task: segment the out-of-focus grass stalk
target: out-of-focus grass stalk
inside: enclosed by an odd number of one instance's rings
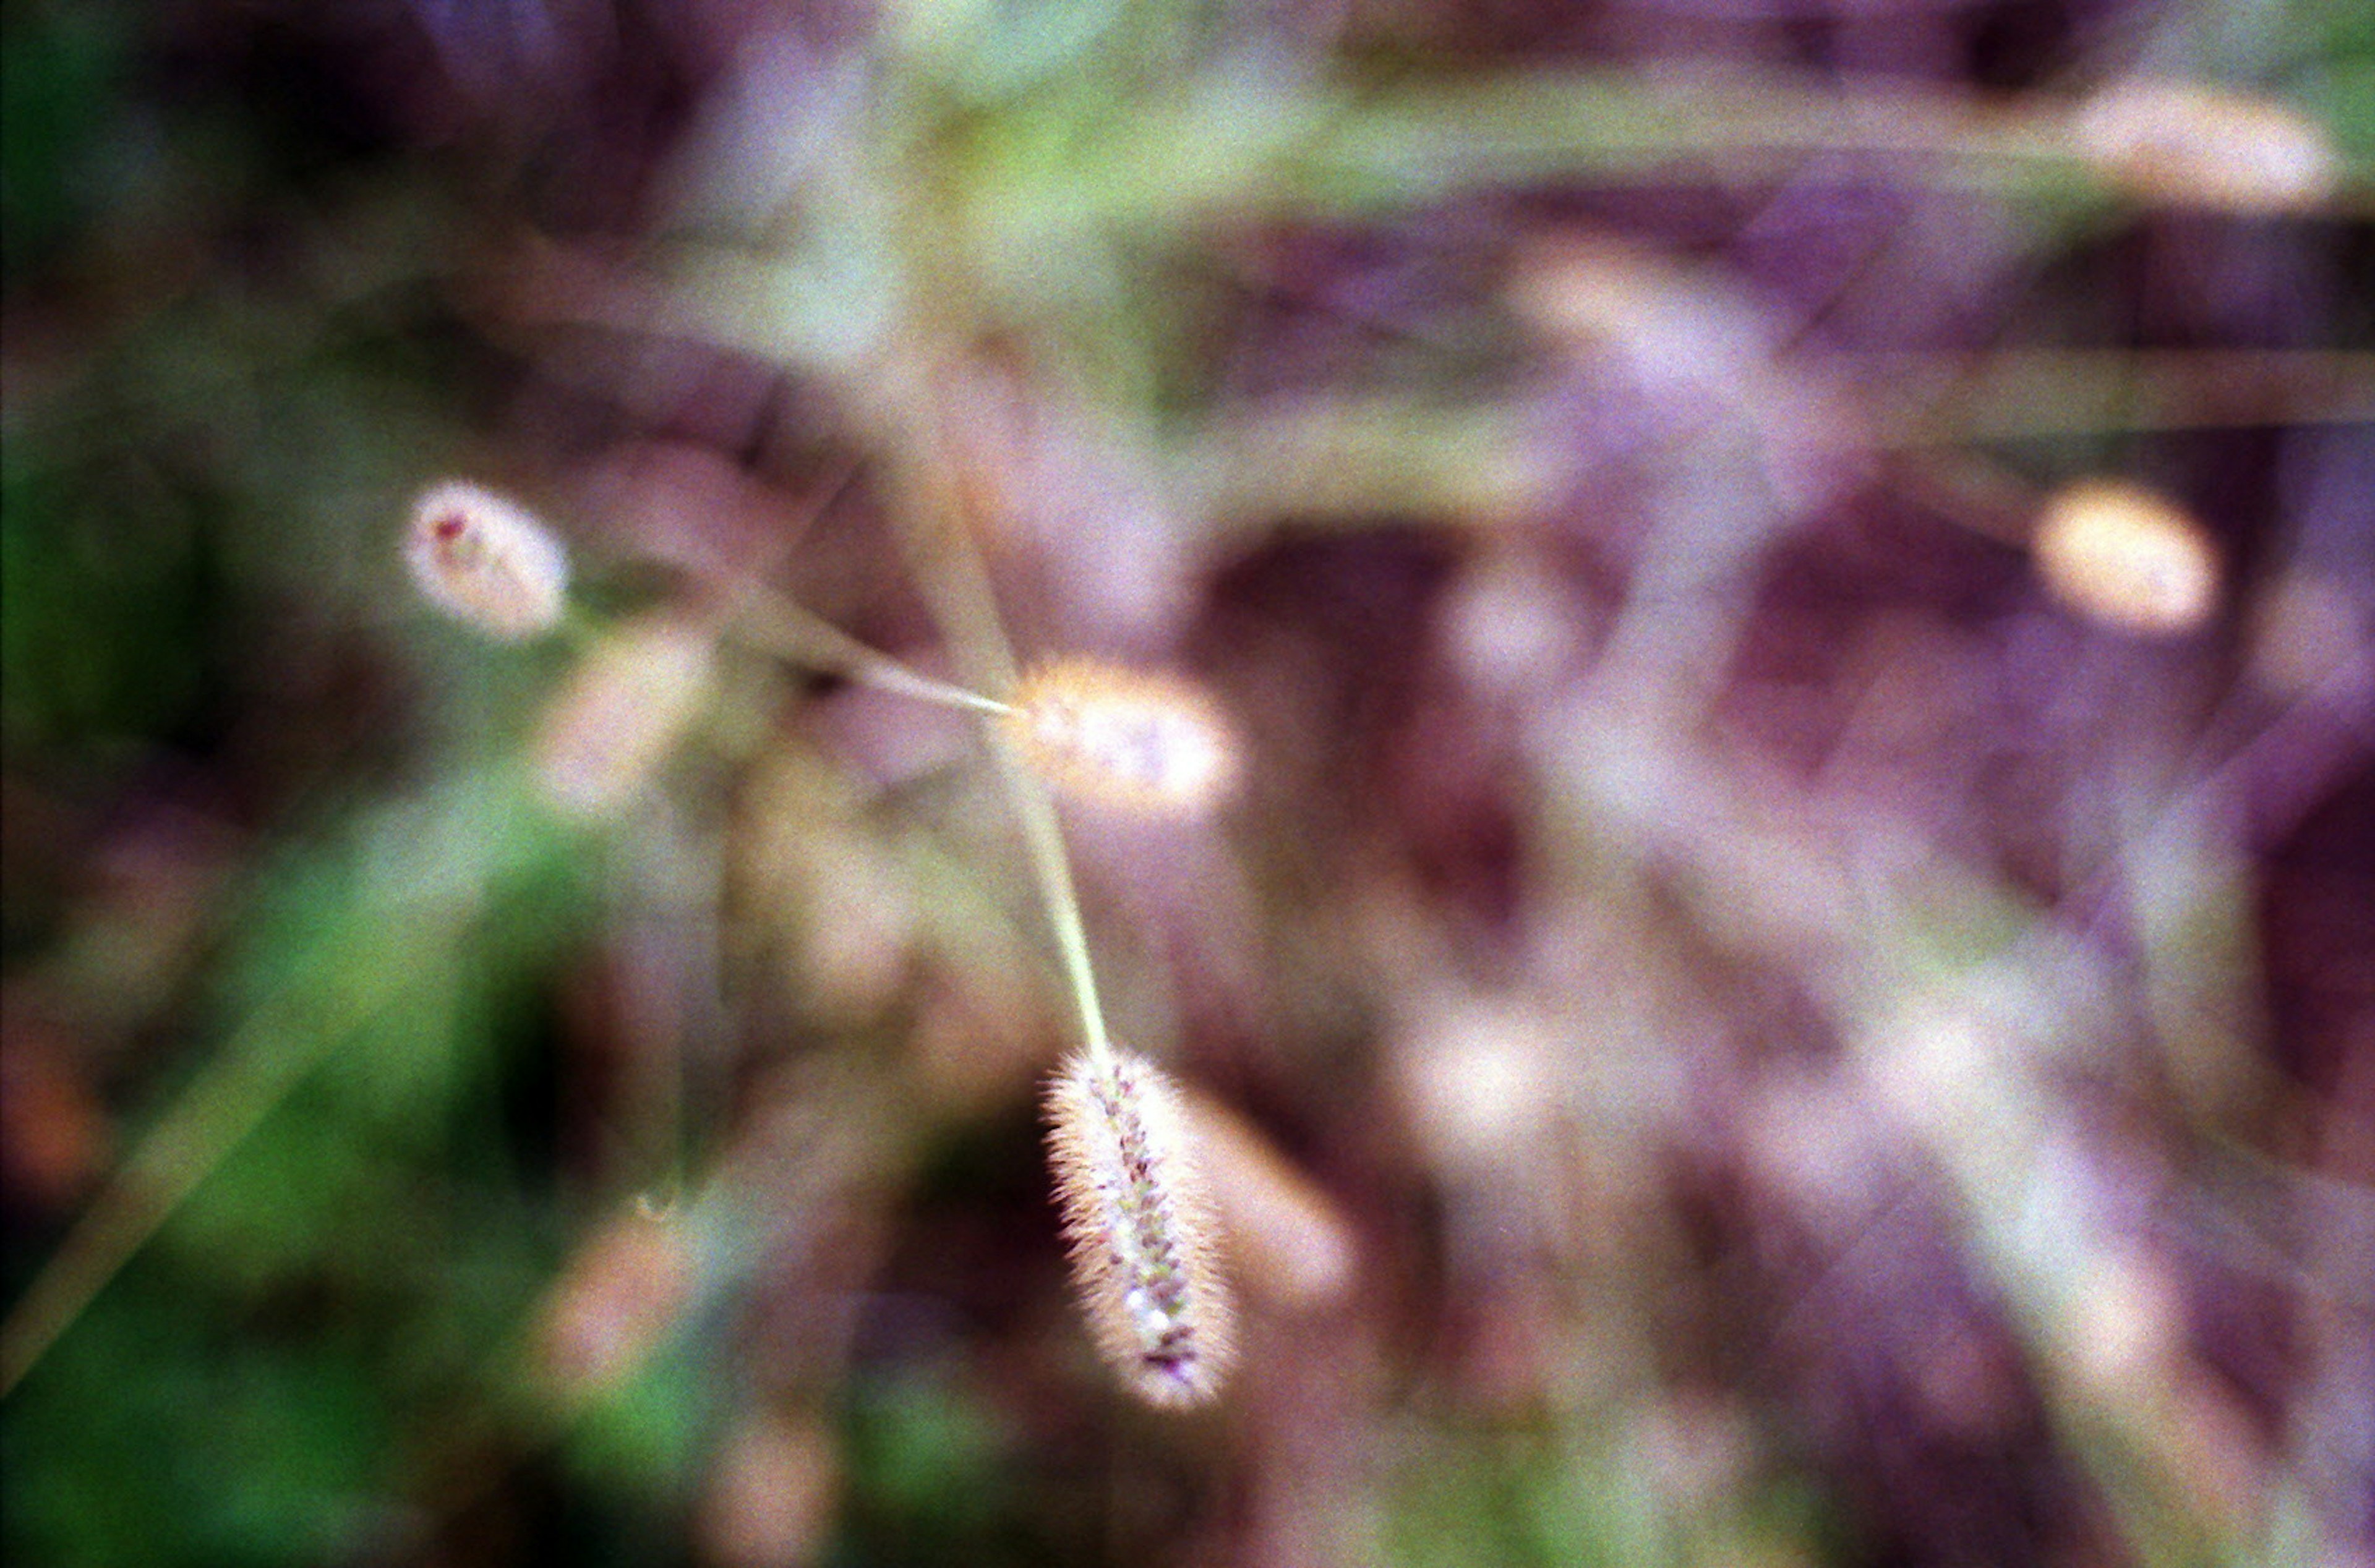
[[[291,989],[257,1008],[173,1103],[90,1205],[0,1326],[0,1397],[12,1390],[102,1290],[231,1150],[242,1141],[332,1045],[361,1026],[393,994],[386,988],[343,995],[326,1006],[327,1017],[308,1017],[307,994]]]
[[[2040,199],[2091,198],[2126,182],[2073,131],[2086,104],[2002,100],[1872,83],[1812,83],[1772,75],[1717,75],[1652,84],[1633,74],[1568,70],[1385,88],[1341,102],[1315,103],[1300,134],[1282,137],[1282,165],[1245,196],[1365,212],[1424,203],[1479,185],[1704,171],[1727,177],[1785,173],[1810,157],[1840,153],[1897,161],[1896,178],[1938,188],[1976,189]],[[2330,204],[2354,209],[2369,199],[2366,170],[2338,165]],[[1144,191],[1143,170],[1105,182],[1120,191]],[[1159,158],[1162,139],[1121,143]]]
[[[1958,186],[2042,190],[2074,183],[2079,167],[2041,128],[2013,115],[1988,112],[1968,98],[1797,85],[1766,77],[1655,84],[1617,73],[1563,71],[1383,89],[1347,108],[1300,150],[1298,189],[1311,198],[1365,206],[1430,200],[1474,184],[1524,183],[1588,174],[1627,176],[1699,164],[1738,174],[1797,162],[1812,153],[1848,152],[1920,159],[1932,180]]]
[[[1265,406],[1257,417],[1218,419],[1181,437],[1164,455],[1169,479],[1185,504],[1213,517],[1267,520],[1283,513],[1312,520],[1413,514],[1464,519],[1522,513],[1554,500],[1566,465],[1535,413],[1518,403],[1434,403],[1406,396],[1346,395],[1299,399],[1284,407]]]
[[[2375,354],[2314,350],[2163,351],[2008,349],[1978,354],[1822,355],[1802,367],[1824,381],[1890,388],[1889,397],[1849,401],[1850,418],[1835,438],[1864,446],[1934,452],[1961,443],[2054,435],[2273,425],[2375,423]],[[1266,519],[1285,511],[1313,524],[1417,514],[1467,523],[1522,513],[1556,496],[1563,461],[1534,414],[1517,403],[1447,404],[1389,395],[1341,395],[1264,407],[1258,419],[1225,418],[1176,437],[1162,457],[1168,483],[1183,502],[1218,519]],[[1996,486],[1997,499],[2029,501]],[[1797,366],[1783,360],[1775,372],[1786,378]]]
[[[1890,353],[1825,356],[1823,370],[1893,392],[1862,434],[1877,446],[1918,446],[2045,435],[2258,425],[2353,425],[2375,422],[2375,353],[2332,350],[2006,348],[1978,354]]]
[[[2138,992],[2172,1085],[2202,1125],[2214,1127],[2265,1095],[2275,1087],[2261,1068],[2266,1051],[2248,999],[2263,991],[2251,926],[2251,874],[2222,829],[2227,802],[2185,800],[2170,805],[2140,802],[2120,844],[2121,882],[2137,927]]]
[[[1959,872],[1882,819],[1861,822],[1854,853],[1828,844],[1821,820],[1769,782],[1762,790],[1607,702],[1571,714],[1546,783],[1584,834],[1630,847],[1604,874],[1621,880],[1649,863],[1687,867],[1683,886],[1712,934],[1803,972],[1857,1048],[1860,1068],[1945,1174],[1981,1257],[2037,1357],[2054,1421],[2104,1487],[2131,1545],[2152,1563],[2261,1562],[2255,1526],[2202,1494],[2170,1380],[2105,1376],[2091,1330],[2096,1297],[2133,1247],[2089,1206],[2084,1173],[2065,1166],[2068,1144],[2050,1075],[2105,1048],[2120,983],[2078,931],[1980,875]]]
[[[517,282],[491,302],[513,323],[589,321],[698,336],[856,383],[900,377],[896,365],[926,310],[966,312],[993,299],[1058,330],[1071,323],[1073,355],[1126,363],[1143,347],[1114,277],[1116,245],[1193,243],[1213,217],[1389,215],[1484,186],[1691,174],[1730,179],[1783,175],[1826,153],[1887,160],[1896,180],[2086,207],[2121,192],[2145,203],[2188,200],[2184,157],[2163,148],[2153,164],[2088,141],[2089,100],[2003,100],[1905,87],[1735,74],[1655,82],[1608,71],[1535,72],[1377,86],[1271,78],[1243,64],[1209,66],[1174,91],[1057,98],[985,120],[941,123],[904,98],[877,105],[876,119],[904,133],[833,170],[829,194],[836,218],[790,247],[755,251],[679,239],[641,276],[544,242],[524,243],[501,270]],[[2275,210],[2357,211],[2375,194],[2375,175],[2333,158],[2330,179],[2266,195]],[[2239,98],[2234,104],[2315,139],[2315,124],[2283,107]],[[2243,201],[2212,176],[2243,177],[2225,165],[2201,172],[2201,202]]]
[[[919,1139],[912,1118],[897,1113],[891,1079],[876,1067],[842,1066],[803,1080],[804,1096],[784,1096],[738,1133],[713,1168],[656,1212],[636,1198],[595,1228],[537,1307],[475,1359],[471,1384],[487,1397],[423,1441],[397,1468],[424,1479],[415,1490],[436,1490],[435,1516],[453,1521],[501,1489],[521,1465],[574,1442],[596,1438],[605,1424],[619,1420],[686,1355],[702,1355],[722,1304],[738,1296],[785,1247],[814,1243],[814,1231],[899,1185],[895,1173],[914,1158]],[[620,1257],[617,1243],[622,1224],[645,1230],[650,1243]],[[456,1475],[446,1468],[455,1452],[493,1456]]]
[[[898,465],[905,491],[898,510],[908,557],[967,678],[996,691],[1011,692],[1019,677],[1016,658],[998,610],[989,577],[962,511],[961,489],[942,465],[930,437],[937,428],[939,378],[932,366],[910,360],[894,382],[898,402],[889,412],[892,428],[903,439]],[[1022,764],[1010,739],[997,726],[987,726],[987,737],[1006,794],[1022,831],[1036,889],[1049,919],[1087,1051],[1099,1061],[1110,1058],[1112,1050],[1067,848],[1048,786]]]
[[[404,803],[371,816],[354,836],[362,846],[295,860],[286,870],[286,884],[298,888],[346,855],[357,857],[318,908],[293,937],[266,937],[252,958],[261,972],[279,973],[195,1079],[183,1089],[86,1211],[0,1326],[0,1395],[14,1388],[119,1272],[313,1068],[418,987],[450,971],[451,955],[480,912],[482,896],[505,874],[522,868],[544,839],[514,785],[471,777],[424,803]]]
[[[744,609],[735,621],[736,636],[746,644],[800,666],[836,675],[894,694],[991,715],[1011,714],[1011,705],[964,688],[927,677],[880,653],[787,598],[754,585],[743,592]]]

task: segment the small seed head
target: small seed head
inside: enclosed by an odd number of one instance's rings
[[[2144,635],[2174,635],[2200,626],[2215,607],[2221,575],[2216,549],[2197,522],[2164,498],[2134,486],[2110,481],[2087,481],[2071,487],[2051,499],[2031,547],[2047,588],[2071,607],[2127,631]]]
[[[1234,787],[1238,771],[1236,739],[1205,692],[1181,679],[1083,661],[1064,661],[1038,668],[1022,680],[1011,700],[1014,712],[1005,722],[1025,763],[1062,792],[1144,815],[1183,817],[1216,807]]]
[[[439,607],[500,641],[520,641],[551,628],[562,613],[569,568],[563,548],[539,519],[517,503],[475,484],[455,480],[440,483],[422,494],[413,510],[405,547],[406,561],[421,592]]]
[[[1052,1084],[1047,1096],[1051,1152],[1077,1281],[1100,1350],[1135,1394],[1162,1408],[1188,1408],[1214,1398],[1234,1358],[1233,1307],[1219,1265],[1217,1234],[1187,1118],[1176,1091],[1152,1065],[1124,1052],[1102,1058],[1084,1055],[1071,1060]]]
[[[2246,213],[2275,213],[2311,207],[2332,195],[2339,179],[2340,159],[2322,128],[2285,105],[2183,82],[2148,79],[2119,83],[2078,110],[2071,131],[2081,156],[2110,178],[2147,199]]]

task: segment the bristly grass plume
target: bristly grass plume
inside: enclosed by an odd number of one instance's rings
[[[1136,1394],[1160,1408],[1203,1405],[1215,1396],[1234,1359],[1233,1306],[1219,1264],[1216,1228],[1178,1093],[1156,1067],[1127,1052],[1075,1055],[1054,1081],[1047,1097],[1053,1161],[1076,1276],[1099,1348]]]
[[[1230,727],[1203,690],[1176,677],[1130,670],[1083,659],[1066,659],[1027,673],[1012,695],[1008,724],[1025,762],[1061,793],[1149,817],[1192,816],[1223,803],[1237,780],[1239,749]]]
[[[517,503],[478,485],[456,480],[440,483],[423,493],[414,505],[405,546],[406,562],[422,593],[441,607],[498,640],[515,643],[552,628],[564,608],[569,566],[562,546],[539,519]]]

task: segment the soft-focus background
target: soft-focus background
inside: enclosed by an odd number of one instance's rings
[[[2359,0],[183,0],[160,6],[9,0],[5,17],[5,1549],[24,1564],[976,1564],[2235,1565],[2375,1562],[2375,12]],[[1245,789],[1203,820],[1066,817],[1116,1032],[1193,1086],[1230,1208],[1246,1356],[1223,1401],[1186,1418],[1139,1408],[1097,1361],[1065,1279],[1035,1097],[1075,1031],[1014,827],[974,720],[786,661],[790,600],[924,671],[994,684],[973,588],[986,572],[1015,649],[1170,668],[1204,684],[1242,735]],[[457,476],[518,497],[568,539],[577,575],[562,631],[507,646],[437,614],[406,579],[399,545],[414,496]]]

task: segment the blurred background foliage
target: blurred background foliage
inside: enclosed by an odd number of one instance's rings
[[[21,1562],[1702,1564],[2359,1564],[2375,1556],[2375,11],[2355,0],[2197,6],[2154,0],[894,0],[137,5],[8,0],[0,167],[0,784],[5,784],[5,1544]],[[1071,1028],[1020,847],[972,720],[801,667],[796,603],[924,670],[999,686],[976,571],[1025,657],[1081,653],[1192,673],[1240,729],[1247,787],[1210,822],[1067,817],[1117,1032],[1194,1086],[1225,1161],[1247,1361],[1218,1409],[1181,1419],[1136,1409],[1095,1363],[1066,1288],[1034,1102]],[[568,537],[576,571],[568,625],[517,647],[437,618],[403,576],[412,497],[455,475],[516,493]]]

